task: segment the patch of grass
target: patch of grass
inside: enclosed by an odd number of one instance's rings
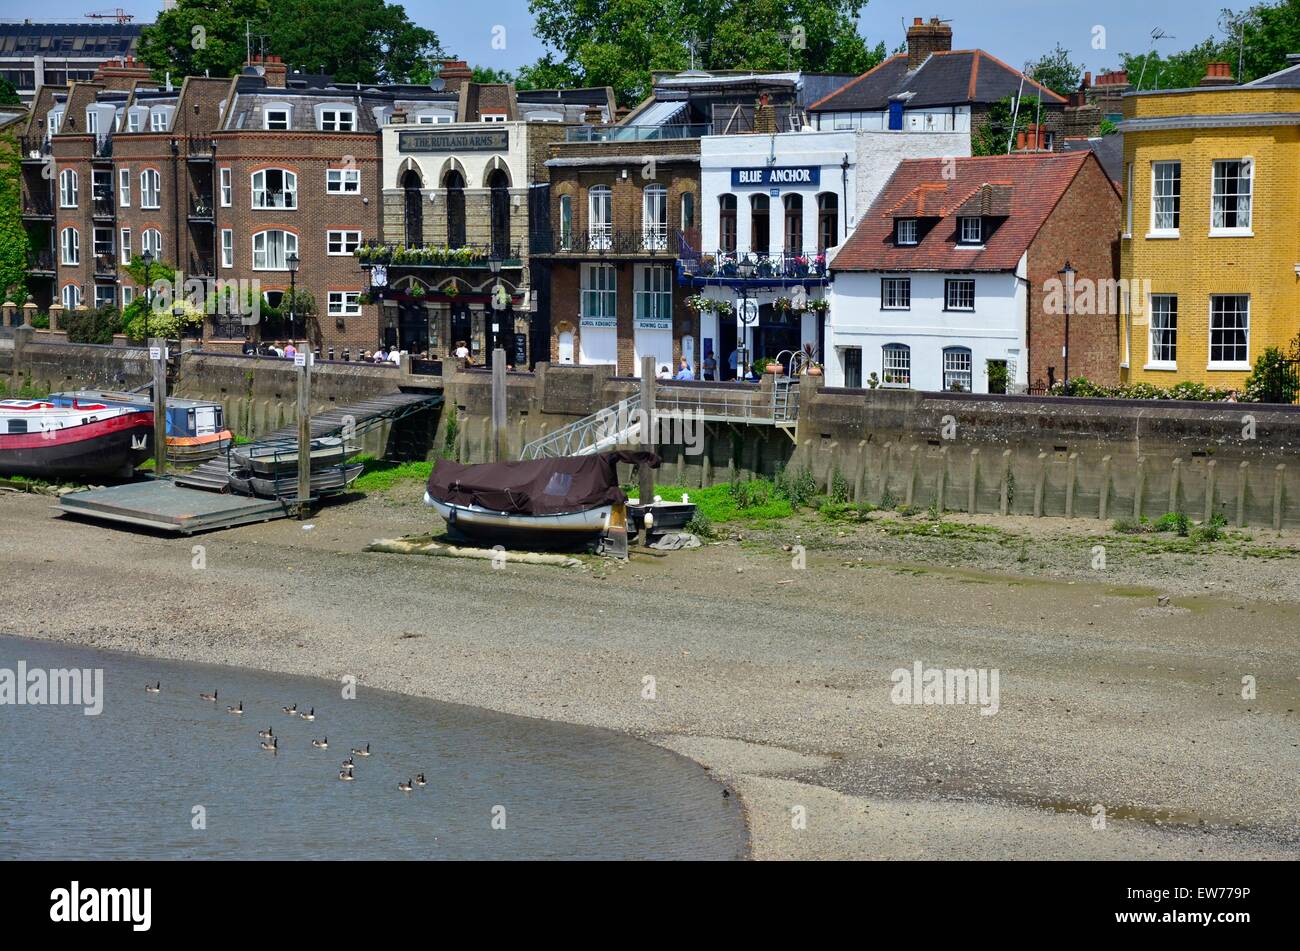
[[[732,522],[761,523],[790,517],[795,513],[790,501],[776,494],[772,482],[756,479],[735,485],[748,487],[734,491],[732,484],[724,483],[702,489],[672,485],[656,486],[654,493],[666,501],[680,502],[684,493],[689,496],[689,501],[697,506],[697,517],[702,516],[712,525]]]
[[[824,499],[818,508],[818,513],[827,520],[841,522],[865,522],[870,513],[876,510],[870,503],[854,503],[846,501],[836,501],[832,499]]]
[[[382,492],[390,490],[400,483],[412,481],[426,482],[432,470],[433,464],[427,461],[397,462],[376,459],[368,455],[360,455],[354,460],[364,465],[363,474],[352,484],[355,490],[365,492]]]
[[[876,523],[882,530],[893,536],[914,536],[934,538],[977,540],[1000,540],[1005,534],[997,527],[942,521],[908,522],[892,519],[885,519]]]
[[[1190,530],[1190,521],[1184,512],[1171,512],[1159,517],[1152,525],[1152,530],[1156,532],[1168,533],[1172,532],[1182,537],[1188,537]]]

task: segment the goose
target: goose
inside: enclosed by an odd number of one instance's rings
[[[268,727],[267,731],[258,731],[258,737],[261,739],[271,739],[274,737],[272,728]]]
[[[370,743],[367,743],[364,749],[354,748],[349,751],[354,756],[368,757],[371,755],[370,748]]]
[[[218,698],[218,692],[215,688],[211,694],[204,693],[200,693],[200,699],[209,702],[215,702]]]
[[[410,779],[405,782],[399,782],[398,787],[400,791],[407,792],[409,793],[413,789],[412,783]]]
[[[352,756],[350,756],[342,762],[342,768],[350,770],[354,768],[354,760]]]
[[[426,782],[425,777],[423,773],[418,773],[415,779],[415,786],[422,787],[426,786]]]
[[[287,706],[282,708],[283,713],[291,716],[297,714],[297,705],[296,703],[292,706]]]
[[[355,778],[350,767],[340,770],[338,778],[343,781],[353,781]]]
[[[308,721],[314,721],[315,717],[314,712],[314,707],[312,707],[309,713],[304,713],[298,714],[302,719]]]
[[[160,680],[154,685],[146,685],[144,689],[148,693],[160,693]]]
[[[234,715],[243,715],[244,712],[242,704],[242,700],[240,700],[237,707],[231,706],[227,706],[227,713]]]
[[[327,737],[320,740],[313,739],[311,742],[312,746],[319,749],[328,749],[328,744]]]
[[[272,738],[270,743],[263,741],[260,745],[261,749],[274,752],[278,752],[278,738]]]

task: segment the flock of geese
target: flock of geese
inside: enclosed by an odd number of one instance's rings
[[[339,781],[354,781],[355,758],[367,758],[372,755],[369,741],[363,748],[352,748],[347,758],[342,762],[338,777]],[[278,738],[274,734],[272,725],[265,730],[257,731],[261,750],[278,754]],[[282,713],[309,722],[316,720],[314,706],[305,712],[300,712],[296,703],[291,706],[282,706]],[[412,779],[397,784],[397,788],[404,793],[410,793],[414,788],[427,786],[425,775],[421,772]],[[219,698],[219,690],[215,689],[210,693],[199,693],[199,699],[216,705]],[[245,712],[242,700],[235,706],[226,706],[226,713],[241,717]],[[323,750],[329,749],[328,736],[318,739],[311,739],[312,748]],[[162,682],[157,681],[152,685],[145,685],[145,692],[159,695]]]

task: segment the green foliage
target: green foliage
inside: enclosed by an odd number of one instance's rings
[[[37,329],[49,329],[50,325],[50,318],[48,313],[36,313],[31,319],[31,325]]]
[[[869,46],[856,28],[865,0],[620,0],[616,3],[587,0],[529,0],[534,19],[533,31],[549,50],[540,61],[520,71],[521,88],[560,85],[611,85],[620,104],[633,106],[649,93],[652,70],[684,70],[692,64],[691,45],[696,67],[706,69],[796,70],[861,73],[885,59],[884,43]]]
[[[1258,356],[1253,369],[1245,384],[1244,399],[1252,402],[1292,404],[1296,402],[1297,393],[1300,388],[1297,378],[1297,365],[1277,347],[1268,347]]]
[[[757,479],[748,481],[762,484],[737,491],[736,485],[724,483],[702,489],[670,485],[655,487],[654,493],[667,501],[679,502],[685,493],[697,509],[696,515],[708,520],[709,524],[738,523],[762,524],[766,522],[790,517],[794,511],[790,503],[775,492],[772,483],[765,480]]]
[[[827,520],[841,522],[864,522],[876,508],[868,503],[837,502],[827,498],[818,508],[818,513]]]
[[[1080,375],[1069,381],[1068,390],[1064,381],[1056,383],[1049,391],[1050,395],[1086,398],[1136,399],[1149,400],[1183,400],[1205,402],[1225,401],[1232,395],[1232,390],[1213,388],[1197,382],[1185,381],[1166,388],[1143,382],[1105,386],[1093,382]]]
[[[1223,530],[1226,525],[1226,520],[1222,514],[1215,513],[1208,522],[1202,524],[1191,532],[1190,537],[1193,542],[1200,543],[1208,543],[1220,540],[1225,535]]]
[[[1152,530],[1156,532],[1171,532],[1183,537],[1188,536],[1190,529],[1190,521],[1184,512],[1171,512],[1161,516],[1153,523]]]
[[[286,63],[312,71],[322,70],[344,83],[402,81],[422,70],[427,78],[427,60],[441,53],[436,34],[411,22],[403,6],[379,0],[244,0],[180,0],[174,9],[159,12],[156,22],[144,30],[137,56],[160,78],[169,70],[173,78],[189,75],[233,76],[245,61],[245,22],[254,35],[266,35],[266,52],[281,56]]]
[[[1008,367],[1004,361],[989,361],[987,364],[988,384],[989,393],[1005,394],[1008,381]]]
[[[137,297],[127,306],[122,315],[123,331],[131,341],[142,342],[147,338],[160,337],[178,339],[186,328],[202,327],[204,312],[190,302],[182,300],[165,307],[151,307],[145,297]]]
[[[380,492],[390,490],[400,483],[415,481],[427,482],[434,463],[425,461],[398,462],[383,460],[367,455],[360,455],[354,460],[363,464],[363,472],[353,484],[354,490],[364,492]]]
[[[27,257],[30,250],[29,238],[21,217],[21,154],[15,130],[18,126],[13,126],[0,134],[0,290],[4,290],[4,298],[21,306],[27,299]]]
[[[829,495],[830,499],[833,503],[844,504],[849,501],[851,494],[851,487],[847,480],[838,469],[833,470]]]
[[[1071,62],[1069,51],[1062,47],[1058,42],[1053,50],[1045,54],[1037,60],[1026,64],[1024,71],[1036,81],[1062,96],[1066,96],[1079,90],[1083,70],[1082,66]]]
[[[456,460],[457,451],[458,431],[459,427],[457,410],[454,404],[446,410],[448,414],[443,448],[441,454],[443,458]]]
[[[989,107],[985,121],[972,134],[972,154],[978,156],[1001,155],[1007,154],[1009,141],[1014,148],[1013,115],[1015,115],[1014,128],[1016,132],[1023,131],[1034,122],[1037,109],[1037,98],[1026,93],[1020,101],[1020,110],[1016,114],[1016,97],[1010,94]]]
[[[697,511],[687,523],[685,527],[686,531],[703,539],[709,539],[715,537],[716,532],[713,523],[708,516],[703,514],[697,510]]]
[[[63,317],[62,324],[67,333],[67,339],[72,342],[99,344],[112,344],[114,334],[122,332],[123,322],[120,314],[114,306],[104,305],[97,309],[66,312]]]
[[[24,104],[13,83],[6,79],[0,77],[0,106],[23,106]]]
[[[802,469],[792,474],[788,470],[783,468],[775,475],[774,484],[779,495],[790,502],[794,509],[810,506],[817,494],[817,486],[816,481],[811,471],[807,469]]]

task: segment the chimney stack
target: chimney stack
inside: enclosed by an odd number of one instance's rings
[[[443,60],[441,64],[441,71],[437,74],[445,83],[444,89],[449,92],[458,92],[461,86],[472,81],[473,71],[464,60]]]
[[[288,69],[283,63],[280,56],[269,54],[264,55],[254,54],[249,61],[249,65],[258,68],[268,87],[284,88],[286,84]]]
[[[130,91],[139,82],[148,82],[152,76],[150,70],[137,62],[133,57],[128,56],[109,60],[101,64],[94,74],[93,81],[102,83],[105,89],[121,91]]]
[[[945,52],[952,50],[952,28],[933,16],[928,23],[917,17],[907,31],[908,61],[908,71],[915,71],[933,52]]]
[[[1225,62],[1212,62],[1207,65],[1207,75],[1200,81],[1199,86],[1216,86],[1235,85],[1235,81],[1231,73],[1230,63]]]

